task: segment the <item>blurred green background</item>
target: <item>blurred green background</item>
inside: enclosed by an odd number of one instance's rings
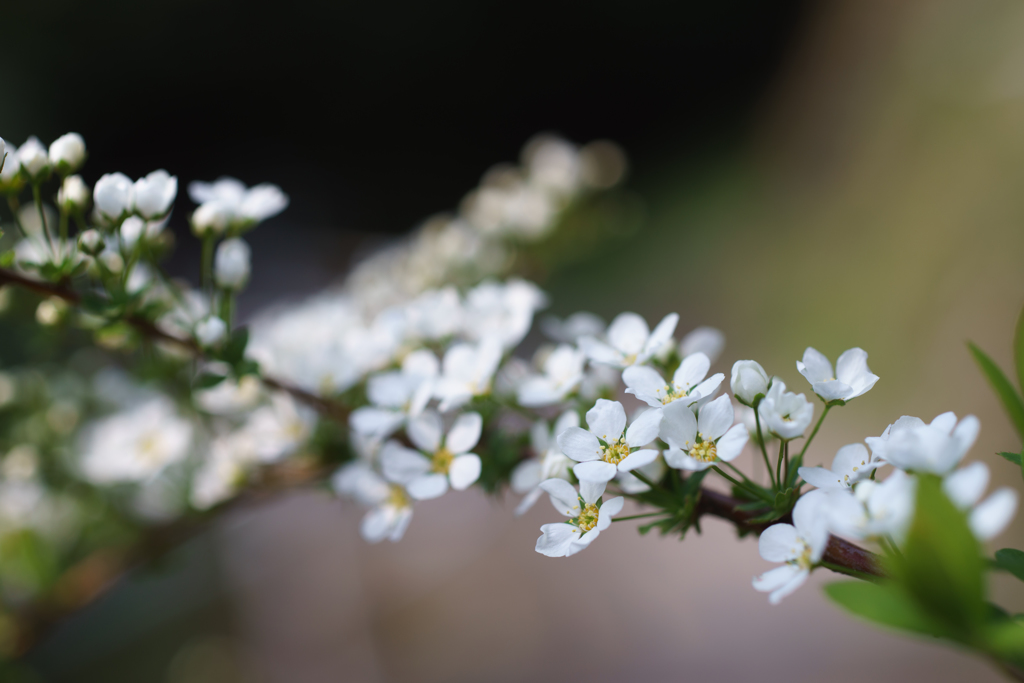
[[[989,462],[997,482],[1019,485],[1019,477],[993,454],[1020,445],[964,347],[969,338],[1009,367],[1011,334],[1024,297],[1024,5],[1010,0],[835,1],[812,3],[598,3],[583,7],[478,3],[366,5],[296,3],[285,8],[237,3],[37,3],[16,6],[7,19],[0,134],[17,142],[33,131],[46,141],[72,128],[90,143],[89,181],[111,169],[136,176],[162,165],[186,180],[226,174],[281,183],[294,202],[275,233],[253,233],[255,275],[246,310],[339,278],[352,256],[458,200],[489,164],[514,157],[520,144],[536,130],[555,129],[580,142],[603,136],[620,141],[631,155],[628,222],[580,247],[583,256],[545,281],[557,313],[638,311],[651,319],[678,310],[681,332],[706,323],[727,332],[725,359],[754,358],[798,391],[807,391],[793,364],[810,344],[834,358],[847,347],[863,346],[880,381],[870,394],[831,416],[809,459],[828,463],[838,446],[878,434],[900,415],[977,414],[984,428],[971,456]],[[296,495],[261,508],[239,511],[155,573],[145,574],[71,622],[35,653],[34,663],[52,681],[428,681],[603,680],[802,681],[1000,680],[985,664],[936,645],[876,631],[831,608],[817,589],[825,575],[775,609],[748,585],[764,567],[751,540],[738,544],[729,528],[712,522],[681,545],[619,530],[583,556],[559,563],[531,553],[537,527],[551,515],[540,505],[522,520],[511,517],[512,503],[468,493],[419,507],[407,538],[397,546],[365,546],[355,534],[359,510],[318,494]],[[1024,595],[997,578],[993,593],[1013,612],[1024,611]],[[186,276],[198,271],[184,231],[174,266]],[[1017,522],[995,547],[1024,542],[1024,525]]]

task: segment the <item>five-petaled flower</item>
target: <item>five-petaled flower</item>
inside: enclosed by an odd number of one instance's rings
[[[758,413],[763,429],[782,439],[790,440],[803,435],[813,418],[814,408],[812,404],[806,400],[804,395],[786,391],[786,384],[776,377],[767,395],[758,404]]]
[[[867,365],[868,354],[860,348],[849,349],[839,356],[834,371],[830,360],[812,347],[808,347],[805,351],[802,361],[797,361],[796,365],[799,372],[811,383],[813,391],[827,403],[835,401],[845,402],[862,395],[871,389],[879,378],[871,373]]]
[[[869,453],[867,447],[862,444],[849,444],[839,449],[834,457],[831,469],[820,467],[800,467],[798,473],[807,483],[818,488],[827,489],[839,488],[843,489],[850,488],[856,483],[869,477],[879,467],[886,464],[877,457]]]
[[[720,461],[729,462],[739,455],[750,437],[744,424],[734,424],[734,407],[728,396],[724,395],[700,408],[696,417],[692,408],[679,401],[664,407],[660,435],[669,445],[662,455],[670,467],[692,471],[705,470]]]
[[[626,392],[632,394],[652,407],[660,409],[665,405],[678,401],[688,406],[700,406],[709,401],[717,391],[724,378],[724,374],[718,373],[706,379],[710,364],[709,358],[701,351],[685,357],[674,374],[671,382],[666,382],[655,369],[645,366],[631,366],[625,369],[622,378],[627,387]]]
[[[586,417],[589,431],[578,427],[569,428],[557,436],[557,441],[563,453],[579,463],[572,470],[581,481],[608,482],[619,473],[636,469],[653,462],[659,452],[652,449],[639,449],[652,441],[657,435],[662,416],[658,410],[648,410],[642,414],[626,429],[627,418],[623,407],[620,403],[599,398],[594,407],[587,412]]]
[[[479,478],[481,470],[481,461],[478,455],[469,452],[479,442],[482,426],[482,419],[479,413],[464,413],[457,417],[446,435],[443,434],[442,417],[431,409],[409,422],[406,432],[410,440],[419,450],[408,449],[395,441],[385,442],[380,454],[382,470],[386,478],[405,487],[411,497],[420,500],[432,499],[443,495],[450,487],[456,490],[465,490]]]
[[[556,510],[570,518],[567,522],[548,524],[541,526],[542,535],[537,539],[536,552],[551,557],[567,557],[579,552],[591,544],[601,532],[609,527],[613,517],[621,511],[625,500],[621,496],[603,502],[602,498],[607,482],[581,481],[579,494],[570,483],[560,479],[550,479],[541,483],[541,488],[548,493]]]
[[[776,604],[800,587],[807,579],[811,571],[821,560],[828,542],[829,535],[826,516],[821,514],[822,505],[827,503],[826,493],[817,491],[812,491],[800,498],[793,510],[793,524],[775,524],[764,531],[759,538],[759,552],[763,559],[772,562],[783,562],[783,566],[768,571],[753,579],[753,586],[756,590],[769,593],[769,603]]]
[[[626,312],[620,314],[612,321],[605,335],[607,341],[603,341],[593,336],[580,337],[578,341],[581,350],[594,362],[621,368],[644,363],[670,341],[678,321],[678,314],[672,313],[664,317],[652,332],[645,320],[636,313]]]

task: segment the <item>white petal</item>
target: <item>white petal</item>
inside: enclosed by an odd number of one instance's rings
[[[737,424],[732,427],[720,438],[716,444],[716,451],[718,459],[727,462],[729,462],[736,458],[742,451],[749,439],[749,435],[745,425],[741,424]]]
[[[371,376],[367,383],[367,396],[371,403],[380,406],[395,408],[402,408],[410,397],[410,387],[407,377],[396,371]]]
[[[648,409],[635,419],[626,432],[626,442],[631,447],[640,447],[648,444],[655,440],[658,436],[661,422],[663,418],[661,409]]]
[[[941,431],[946,434],[950,434],[957,423],[956,415],[950,410],[935,417],[929,425]]]
[[[442,421],[440,415],[432,410],[423,413],[410,421],[406,429],[408,437],[417,448],[429,453],[436,452],[440,446],[442,433]]]
[[[822,489],[831,489],[846,488],[841,476],[828,469],[821,467],[800,467],[798,471],[799,476],[806,482],[815,487]]]
[[[445,493],[448,489],[448,479],[444,474],[434,473],[418,477],[409,482],[407,486],[407,490],[410,496],[417,500],[426,500],[439,497]]]
[[[566,430],[572,427],[579,427],[580,423],[579,414],[574,410],[567,410],[559,416],[554,425],[553,432],[556,436]]]
[[[812,384],[819,382],[835,379],[831,362],[822,354],[812,347],[808,347],[805,351],[802,362],[797,361],[797,370]]]
[[[592,461],[576,464],[573,471],[579,480],[584,481],[607,482],[614,478],[618,470],[615,465],[601,461]]]
[[[540,528],[542,535],[538,538],[535,549],[538,553],[550,557],[562,557],[566,555],[572,542],[578,537],[578,529],[566,523],[545,524]]]
[[[969,517],[969,524],[976,537],[983,541],[991,539],[1000,534],[1011,521],[1016,511],[1018,500],[1016,491],[1009,488],[1001,488],[995,492],[973,510]]]
[[[405,421],[405,416],[401,412],[368,406],[364,406],[357,409],[350,414],[349,420],[351,428],[357,433],[371,438],[382,439],[392,434]]]
[[[837,359],[836,368],[836,379],[850,386],[852,390],[848,398],[854,398],[863,394],[872,388],[879,378],[872,374],[867,365],[868,354],[860,348],[853,348],[846,351]]]
[[[686,335],[680,343],[679,350],[681,355],[685,357],[698,352],[702,352],[713,362],[718,359],[725,346],[725,336],[720,330],[710,327],[703,326],[695,329]]]
[[[574,539],[567,551],[566,556],[571,556],[581,551],[587,547],[598,538],[600,533],[596,528]]]
[[[401,540],[408,527],[412,517],[412,510],[411,505],[398,510],[395,520],[392,522],[392,530],[387,539],[392,542],[397,542]]]
[[[838,400],[847,400],[852,397],[853,391],[849,385],[837,380],[829,380],[831,381],[816,382],[812,384],[813,391],[819,396],[827,401]]]
[[[376,543],[381,541],[387,536],[391,529],[392,517],[384,507],[377,507],[368,511],[361,521],[360,528],[360,532],[365,541],[372,543]]]
[[[774,568],[755,578],[752,583],[754,588],[759,591],[766,592],[771,592],[788,583],[802,570],[797,566],[789,564]]]
[[[659,453],[657,450],[646,449],[644,450],[639,450],[631,454],[618,463],[617,468],[619,472],[625,472],[640,468],[645,466],[656,460]]]
[[[966,510],[974,506],[981,498],[989,482],[989,469],[983,462],[975,462],[945,477],[943,484],[943,490],[952,502],[961,510]]]
[[[519,386],[516,394],[518,403],[522,406],[529,407],[540,407],[554,404],[560,402],[564,397],[565,392],[561,391],[554,380],[546,376],[534,376],[526,379]]]
[[[688,450],[695,442],[697,430],[697,419],[690,408],[680,401],[675,401],[666,406],[662,411],[663,415],[659,430],[660,437],[670,444],[673,448]]]
[[[632,393],[638,396],[648,396],[661,397],[666,387],[666,382],[657,371],[648,366],[634,366],[627,367],[623,372],[622,379],[628,389],[627,393]]]
[[[644,343],[648,341],[649,329],[645,320],[635,313],[626,312],[618,315],[612,322],[607,332],[607,338],[612,347],[626,355],[637,355],[644,349]]]
[[[602,399],[598,399],[593,407],[586,413],[586,419],[591,432],[606,442],[614,442],[622,436],[626,425],[626,415],[623,407],[619,402]]]
[[[576,489],[569,483],[561,479],[548,479],[540,484],[539,488],[549,494],[553,506],[560,514],[564,514],[568,517],[576,517],[580,511],[578,496]]]
[[[968,415],[960,421],[952,432],[952,438],[956,442],[961,458],[972,447],[976,440],[980,429],[980,422],[974,415]]]
[[[801,569],[791,580],[770,594],[769,599],[770,604],[774,605],[779,603],[783,599],[792,593],[805,583],[810,574],[809,570]]]
[[[580,348],[592,362],[618,367],[623,366],[623,354],[610,346],[592,337],[581,337],[578,343]]]
[[[759,539],[759,553],[763,559],[773,562],[784,562],[798,557],[802,549],[803,545],[799,538],[797,530],[793,525],[781,523],[768,527],[761,535]]]
[[[678,323],[679,317],[677,313],[670,313],[663,318],[651,333],[638,357],[638,362],[642,362],[649,358],[656,353],[670,341]]]
[[[476,454],[468,453],[470,454],[459,455],[453,459],[449,469],[448,475],[452,488],[456,490],[464,490],[477,481],[481,472],[481,460]]]
[[[431,466],[430,460],[418,452],[404,447],[395,442],[388,442],[381,448],[380,455],[381,466],[385,478],[393,482],[405,485],[414,479],[427,473]]]
[[[734,422],[734,408],[731,400],[727,395],[723,395],[701,408],[697,422],[697,430],[704,439],[716,440],[725,434]]]
[[[682,451],[673,451],[673,462],[669,461],[668,450],[664,459],[672,466],[687,471],[702,471],[714,465],[715,463],[698,460],[686,453],[679,455],[674,455]]]
[[[480,438],[482,427],[482,417],[478,412],[463,413],[457,417],[447,435],[445,442],[445,447],[454,454],[464,453],[476,446]]]
[[[607,482],[601,481],[591,481],[583,480],[580,484],[580,495],[586,504],[595,504],[603,496]]]
[[[531,509],[536,502],[543,493],[543,490],[538,487],[537,486],[525,495],[516,508],[514,514],[517,516],[521,516]]]
[[[705,378],[710,368],[710,359],[703,353],[695,353],[683,359],[683,360],[673,377],[673,383],[685,392],[701,383]]]
[[[598,459],[601,454],[601,446],[596,436],[590,432],[579,427],[572,427],[558,435],[557,442],[560,449],[568,457],[580,462],[585,462]]]
[[[520,462],[513,471],[510,480],[510,486],[514,493],[524,494],[536,488],[543,479],[542,474],[542,462],[534,458]]]

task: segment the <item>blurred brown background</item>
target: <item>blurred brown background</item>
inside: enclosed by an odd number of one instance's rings
[[[880,381],[871,393],[831,415],[808,459],[826,464],[839,446],[877,434],[903,413],[928,419],[945,410],[979,415],[984,429],[971,457],[988,461],[998,483],[1020,486],[1019,475],[993,454],[1020,446],[963,344],[971,338],[1009,368],[1012,330],[1024,298],[1024,4],[1010,0],[834,1],[804,6],[736,135],[702,146],[700,129],[686,131],[688,154],[634,156],[634,189],[645,201],[646,223],[627,249],[617,247],[559,273],[547,284],[558,314],[584,308],[609,316],[630,308],[654,319],[673,309],[681,313],[680,332],[707,323],[727,332],[726,360],[753,357],[799,392],[809,390],[793,365],[808,344],[834,358],[849,346],[863,346]],[[322,494],[301,494],[234,515],[190,546],[162,573],[140,577],[60,632],[37,655],[56,680],[253,681],[619,681],[999,681],[994,669],[953,649],[873,629],[844,615],[826,601],[818,586],[836,577],[818,571],[810,584],[776,608],[749,586],[751,577],[767,568],[751,539],[737,543],[731,528],[712,520],[683,543],[636,535],[631,523],[618,524],[587,552],[567,560],[550,560],[532,552],[539,525],[554,518],[546,503],[516,520],[513,500],[493,501],[474,491],[419,506],[407,537],[397,545],[368,546],[357,535],[360,510]],[[1024,611],[1024,593],[997,577],[993,596],[1014,612]],[[993,546],[1022,545],[1024,523],[1017,522]],[[436,208],[436,197],[416,210],[425,215]]]

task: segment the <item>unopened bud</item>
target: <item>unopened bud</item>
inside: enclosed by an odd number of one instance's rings
[[[90,190],[79,175],[71,175],[64,179],[61,187],[58,192],[58,203],[65,208],[75,210],[82,210],[88,204],[90,197]]]
[[[195,336],[200,345],[208,348],[220,345],[227,338],[227,325],[221,318],[214,316],[210,316],[197,323],[194,328]]]
[[[220,235],[226,231],[231,220],[231,213],[225,206],[217,202],[207,202],[198,207],[194,213],[191,220],[193,233],[198,237],[203,237],[209,234]]]
[[[241,238],[234,238],[223,241],[218,247],[215,258],[215,279],[218,286],[226,289],[239,290],[246,284],[250,274],[251,249]]]
[[[78,240],[79,248],[85,253],[94,256],[103,250],[105,244],[101,233],[95,229],[89,229],[80,234]]]
[[[41,143],[36,137],[30,137],[22,147],[18,151],[18,156],[22,172],[27,175],[29,179],[35,181],[42,180],[47,174],[50,167],[46,148]]]
[[[118,220],[131,207],[131,198],[133,185],[130,179],[122,173],[104,174],[96,184],[93,190],[93,198],[96,210],[103,216],[112,221]]]
[[[49,162],[63,174],[73,173],[81,167],[85,160],[86,154],[86,147],[83,137],[76,133],[68,133],[55,140],[50,146],[48,154]]]

